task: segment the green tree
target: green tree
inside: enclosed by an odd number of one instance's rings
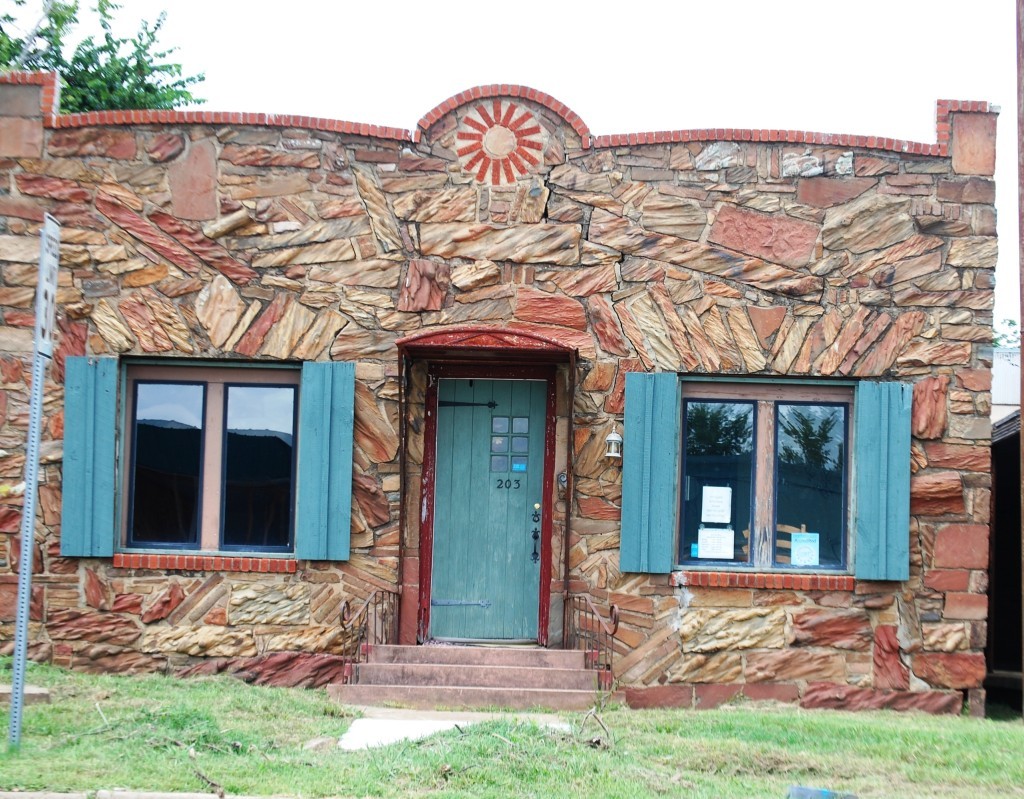
[[[831,453],[837,446],[841,448],[841,442],[832,434],[840,418],[837,411],[830,412],[815,419],[812,413],[796,409],[785,415],[780,413],[779,422],[783,435],[781,436],[780,459],[786,464],[805,465],[818,469],[833,470],[839,466],[841,452]]]
[[[13,35],[15,18],[9,13],[0,15],[0,68],[33,71],[58,71],[62,78],[61,113],[73,113],[97,110],[142,109],[169,109],[201,102],[189,89],[205,80],[203,74],[183,76],[181,65],[168,60],[177,48],[161,49],[157,40],[167,14],[161,13],[154,24],[143,21],[134,37],[129,39],[115,36],[112,29],[115,12],[121,7],[110,0],[98,0],[95,9],[103,33],[98,39],[88,35],[71,51],[68,40],[79,22],[80,0],[54,1],[46,6],[44,19],[38,29],[24,38]],[[16,5],[24,7],[26,0],[15,0]]]
[[[752,445],[751,433],[752,429],[750,406],[721,403],[694,402],[689,404],[686,422],[686,451],[688,456],[729,456],[749,453]]]
[[[1015,319],[1003,319],[1002,321],[995,324],[994,337],[994,345],[998,347],[1020,347],[1021,341],[1021,332],[1019,324]]]

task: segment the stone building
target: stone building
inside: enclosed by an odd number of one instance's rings
[[[62,223],[58,350],[48,376],[29,656],[84,670],[239,673],[264,682],[320,686],[342,675],[340,611],[381,591],[400,591],[400,641],[503,640],[561,646],[566,599],[586,595],[599,610],[619,609],[614,671],[633,704],[711,705],[738,696],[829,706],[983,710],[990,485],[990,348],[996,243],[993,176],[996,109],[979,102],[939,101],[936,144],[781,130],[697,130],[600,136],[554,97],[515,85],[479,87],[443,101],[410,131],[306,117],[161,111],[57,115],[54,75],[13,73],[0,77],[0,647],[11,649],[38,233],[45,212]],[[605,456],[617,433],[624,438],[621,458]]]

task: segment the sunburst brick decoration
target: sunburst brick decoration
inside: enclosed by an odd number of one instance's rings
[[[495,99],[489,104],[480,104],[468,112],[461,122],[457,134],[459,145],[457,152],[463,172],[474,174],[477,182],[488,182],[494,186],[513,183],[520,177],[534,172],[541,162],[541,153],[544,148],[544,134],[534,115],[514,102]]]

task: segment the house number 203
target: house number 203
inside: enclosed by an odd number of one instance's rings
[[[519,489],[521,484],[520,479],[502,479],[498,478],[496,488],[501,489]]]

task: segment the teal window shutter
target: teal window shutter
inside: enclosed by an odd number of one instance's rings
[[[909,576],[909,536],[912,385],[898,382],[861,382],[855,392],[854,445],[855,494],[854,522],[856,539],[855,576],[860,579],[881,580],[906,580]]]
[[[297,558],[309,560],[347,560],[350,552],[354,411],[354,364],[337,362],[308,362],[303,364],[300,389],[298,441],[298,480],[295,537],[295,554]]]
[[[117,393],[118,376],[117,359],[112,357],[67,357],[65,364],[65,425],[62,482],[61,550],[63,556],[92,557],[108,557],[113,555],[116,534],[115,515]]]
[[[620,571],[625,572],[666,573],[671,571],[676,558],[679,474],[680,426],[680,384],[675,373],[628,373],[626,377],[623,468],[623,486],[620,555]]]

